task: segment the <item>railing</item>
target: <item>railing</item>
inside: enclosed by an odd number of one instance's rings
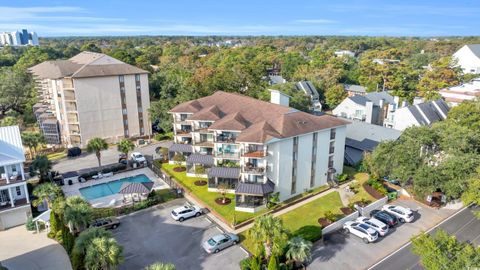
[[[261,158],[266,157],[266,154],[263,149],[261,150],[251,151],[247,151],[243,153],[244,158],[245,157],[256,158]]]
[[[64,93],[64,99],[67,100],[75,100],[75,95],[73,94],[68,94]]]
[[[263,198],[260,200],[247,202],[243,201],[237,197],[235,207],[250,208],[254,208],[266,205],[267,201],[265,198]]]
[[[224,136],[217,136],[216,138],[216,142],[233,143],[237,142],[236,141],[236,137]]]
[[[67,111],[77,111],[77,106],[74,104],[69,103],[71,104],[66,104],[65,108],[66,108]]]
[[[245,173],[249,173],[262,174],[265,172],[265,168],[263,167],[254,167],[244,166],[242,171]]]
[[[191,130],[178,130],[176,131],[177,135],[189,135],[191,132]]]
[[[237,152],[233,153],[217,152],[215,153],[215,157],[220,158],[230,159],[229,158],[235,159],[239,159],[239,153]]]

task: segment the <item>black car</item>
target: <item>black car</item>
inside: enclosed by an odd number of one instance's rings
[[[370,217],[377,219],[386,224],[390,227],[393,227],[398,224],[398,218],[392,215],[385,211],[377,210],[372,210],[370,213]]]

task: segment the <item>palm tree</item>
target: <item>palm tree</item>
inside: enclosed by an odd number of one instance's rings
[[[90,140],[87,145],[87,151],[90,152],[95,152],[95,154],[97,158],[99,166],[100,168],[101,166],[101,151],[104,150],[108,149],[108,145],[106,141],[104,139],[100,138],[94,138]]]
[[[260,253],[261,248],[262,244],[264,246],[267,259],[273,254],[280,254],[287,240],[287,234],[284,228],[282,220],[278,218],[274,217],[270,214],[259,217],[256,218],[252,228],[248,232],[249,238],[255,241],[257,253]]]
[[[288,249],[285,255],[287,259],[293,261],[294,265],[294,267],[296,262],[300,262],[302,263],[310,261],[311,257],[311,253],[312,243],[300,237],[292,237],[288,242]]]
[[[72,252],[72,263],[73,269],[79,269],[83,268],[84,262],[84,258],[87,250],[94,238],[103,238],[101,237],[111,238],[112,236],[111,232],[107,231],[102,228],[90,228],[78,234],[80,235],[75,239],[75,243]]]
[[[117,150],[125,155],[125,156],[128,161],[128,153],[134,149],[135,147],[134,143],[131,141],[127,139],[122,139],[117,145]]]
[[[91,219],[93,210],[90,205],[86,200],[79,196],[73,196],[67,198],[65,203],[64,216],[65,223],[67,224],[72,234],[81,231],[87,227]]]
[[[36,154],[36,151],[39,145],[45,143],[45,139],[42,134],[41,134],[37,132],[23,132],[21,135],[23,144],[29,148],[30,155],[33,159],[34,154]]]
[[[30,167],[30,173],[32,176],[38,174],[40,175],[40,181],[42,182],[48,179],[48,175],[52,167],[52,163],[48,158],[46,155],[37,155],[33,161]]]
[[[88,270],[105,270],[116,269],[119,264],[123,262],[123,247],[118,244],[114,238],[101,237],[99,238],[94,238],[89,246],[87,247],[84,266]]]
[[[176,270],[175,265],[174,265],[170,263],[164,263],[158,262],[144,268],[144,270]]]
[[[60,188],[60,187],[53,183],[45,183],[38,186],[33,190],[33,195],[38,198],[34,200],[33,199],[32,204],[36,207],[40,205],[45,201],[47,204],[47,208],[50,208],[50,204],[56,199],[62,196],[62,192]]]

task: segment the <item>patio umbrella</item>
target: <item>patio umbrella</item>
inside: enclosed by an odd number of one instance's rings
[[[123,183],[118,193],[125,195],[126,194],[139,194],[150,193],[153,187],[154,183],[152,182],[127,182]]]

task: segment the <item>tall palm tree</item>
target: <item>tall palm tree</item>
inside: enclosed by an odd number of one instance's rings
[[[84,264],[84,260],[87,249],[95,238],[103,238],[101,237],[111,238],[112,236],[111,232],[107,231],[102,228],[90,228],[78,234],[80,235],[75,239],[75,243],[72,252],[72,263],[73,269],[79,269],[83,268]]]
[[[174,265],[170,263],[164,263],[158,262],[144,268],[144,270],[176,270],[175,265]]]
[[[32,176],[37,174],[39,175],[42,182],[48,179],[48,174],[50,171],[52,167],[52,163],[48,158],[46,155],[37,155],[31,164],[30,168],[30,172]]]
[[[65,222],[68,226],[72,234],[81,231],[87,227],[92,217],[92,213],[93,211],[90,205],[86,200],[79,196],[73,196],[66,199],[64,214],[64,218]]]
[[[125,155],[125,156],[128,161],[128,153],[134,149],[135,147],[134,143],[131,141],[127,139],[122,139],[117,145],[117,150]]]
[[[287,259],[293,261],[295,266],[296,261],[297,262],[301,262],[302,263],[310,261],[311,257],[311,253],[312,243],[300,237],[292,237],[288,242],[288,249],[285,255]]]
[[[262,245],[265,249],[267,259],[273,254],[280,254],[287,240],[287,235],[286,230],[281,219],[274,217],[270,214],[269,215],[259,216],[255,221],[252,228],[248,231],[248,235],[250,239],[254,239],[256,243],[257,256],[259,255]]]
[[[23,132],[21,135],[23,144],[29,148],[30,155],[33,159],[34,154],[36,154],[36,151],[39,145],[45,143],[45,139],[42,134],[41,134],[37,132]]]
[[[123,247],[118,244],[114,238],[101,237],[99,238],[94,238],[89,246],[87,247],[85,259],[85,268],[88,270],[105,270],[116,269],[119,264],[123,262]]]
[[[39,206],[41,204],[45,201],[47,204],[47,208],[50,208],[51,203],[58,198],[62,196],[62,192],[60,188],[60,187],[53,183],[45,183],[38,186],[33,190],[33,195],[38,198],[34,200],[33,199],[32,203],[35,207]]]
[[[107,143],[104,139],[100,138],[97,137],[90,140],[87,145],[87,151],[90,152],[94,152],[96,156],[98,161],[99,167],[101,167],[101,152],[102,150],[106,150],[108,149],[108,145]]]

